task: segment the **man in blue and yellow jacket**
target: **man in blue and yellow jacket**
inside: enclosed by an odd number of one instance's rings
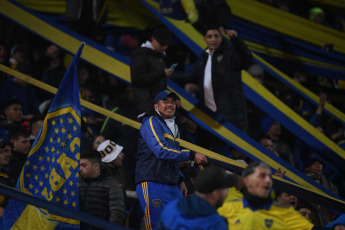
[[[170,201],[187,195],[187,190],[183,180],[183,176],[179,169],[179,162],[191,160],[198,164],[208,163],[206,157],[199,153],[195,153],[186,149],[181,150],[179,141],[180,135],[178,128],[174,121],[176,108],[176,103],[177,95],[171,91],[165,90],[157,94],[154,101],[154,113],[145,115],[140,131],[138,143],[137,161],[135,175],[136,190],[140,203],[145,214],[145,221],[146,229],[156,229],[157,222],[163,209]]]

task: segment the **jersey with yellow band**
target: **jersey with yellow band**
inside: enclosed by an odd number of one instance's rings
[[[301,230],[310,230],[313,228],[313,224],[311,223],[291,207],[286,206],[275,203],[271,203],[263,206],[259,208],[253,208],[244,198],[226,202],[218,209],[218,213],[226,218],[228,222],[228,228],[232,230]]]

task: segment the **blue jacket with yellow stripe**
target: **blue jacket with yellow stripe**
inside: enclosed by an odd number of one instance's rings
[[[179,130],[176,135],[175,139],[172,132],[168,127],[163,119],[156,112],[152,115],[147,116],[143,119],[143,123],[140,129],[140,133],[138,141],[138,145],[137,160],[135,174],[135,183],[138,184],[145,181],[148,181],[173,185],[177,185],[183,176],[179,169],[179,162],[186,161],[190,159],[194,160],[195,153],[191,153],[190,150],[181,150],[179,141],[180,135]]]

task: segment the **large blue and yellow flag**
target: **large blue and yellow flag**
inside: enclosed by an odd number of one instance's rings
[[[35,141],[26,161],[16,185],[16,188],[24,192],[74,210],[79,210],[78,185],[79,170],[81,125],[80,102],[78,84],[77,65],[84,43],[82,43],[66,73],[49,109],[43,125]],[[1,222],[0,229],[79,229],[79,221],[54,214],[54,210],[46,210],[24,203],[14,200],[10,200]]]

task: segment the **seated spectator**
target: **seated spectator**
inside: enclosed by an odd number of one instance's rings
[[[317,154],[313,153],[306,155],[304,159],[303,158],[304,166],[304,172],[306,175],[322,185],[333,193],[338,194],[338,190],[336,186],[326,178],[323,174],[323,164],[321,160],[319,158]]]
[[[295,210],[296,209],[297,203],[297,197],[296,197],[293,195],[289,194],[285,192],[280,191],[276,191],[276,201],[280,204],[288,206],[292,206]]]
[[[93,150],[97,150],[100,144],[106,140],[103,134],[100,133],[100,134],[95,135],[93,141],[92,140],[92,145],[91,147]]]
[[[235,149],[233,149],[231,153],[232,153],[232,159],[236,160],[247,165],[249,163],[253,160],[250,158],[244,153],[239,150]]]
[[[303,161],[305,163],[304,168],[304,173],[309,177],[319,183],[326,188],[332,192],[338,195],[338,188],[323,175],[323,166],[322,161],[320,161],[317,154],[313,153],[306,155]],[[325,225],[327,224],[335,218],[335,214],[328,209],[319,205],[313,203],[309,204],[312,206],[316,213],[316,221],[321,225]]]
[[[4,109],[5,116],[8,123],[15,123],[19,124],[22,120],[23,113],[22,112],[22,104],[18,99],[14,98],[12,98],[5,102]]]
[[[319,24],[320,24],[324,25],[325,23],[325,14],[322,8],[316,7],[312,8],[311,8],[309,12],[309,18],[310,20]]]
[[[303,204],[299,206],[296,209],[301,215],[311,222],[312,222],[312,209],[309,205]]]
[[[130,208],[130,201],[127,196],[126,192],[128,190],[132,191],[131,194],[136,192],[135,191],[134,181],[132,181],[127,174],[125,169],[123,166],[124,158],[123,147],[110,140],[106,140],[100,144],[97,150],[101,154],[103,164],[105,165],[108,171],[120,184],[124,194],[124,197],[127,210]]]
[[[40,130],[42,125],[43,125],[44,119],[40,117],[34,117],[30,122],[30,126],[31,134],[29,138],[31,143],[31,145],[32,145],[36,138]]]
[[[82,130],[81,148],[83,149],[87,147],[89,142],[93,140],[93,135],[99,130],[101,125],[103,121],[103,117],[102,119],[99,114],[98,114],[94,111],[85,107],[81,108],[82,121],[81,132]],[[80,86],[80,92],[82,99],[83,99],[91,103],[95,103],[97,97],[97,93],[99,89],[97,88],[98,84],[98,82],[94,79],[88,79],[84,85]]]
[[[281,133],[281,126],[279,122],[270,117],[266,117],[262,119],[261,120],[261,124],[263,132],[268,135],[271,139],[273,143],[273,150],[277,152],[282,159],[292,165],[294,165],[292,152],[290,147],[287,143],[280,139]]]
[[[89,151],[82,152],[80,158],[80,179],[78,188],[79,190],[80,210],[109,221],[123,226],[125,208],[123,195],[120,184],[112,177],[106,173],[106,169],[101,168],[101,155],[95,150],[87,150]],[[81,223],[81,229],[88,229],[85,223]]]
[[[18,126],[19,127],[14,127],[10,129],[9,133],[9,137],[10,141],[13,146],[12,156],[9,164],[10,168],[10,172],[9,174],[10,178],[14,180],[16,182],[21,172],[29,152],[31,146],[30,143],[29,138],[30,134],[27,130],[22,127]]]
[[[317,229],[314,225],[304,218],[292,207],[278,205],[273,202],[270,196],[270,192],[273,184],[271,171],[269,166],[262,162],[254,162],[250,164],[243,170],[242,175],[245,186],[244,192],[243,193],[244,197],[245,198],[226,202],[217,211],[228,220],[229,229]]]
[[[167,229],[171,230],[176,229],[176,230],[183,229],[202,229],[227,230],[228,228],[226,220],[219,215],[216,210],[223,204],[228,192],[228,188],[235,186],[237,183],[237,176],[231,174],[227,174],[223,169],[211,166],[200,172],[195,179],[195,195],[175,200],[169,203],[164,209],[156,229]]]
[[[63,77],[65,69],[63,65],[63,63],[64,51],[60,48],[54,44],[49,44],[44,50],[37,55],[36,59],[33,64],[33,74],[34,78],[39,79],[44,79],[43,75],[46,70],[57,70],[61,68],[62,71],[63,69],[62,77]],[[56,77],[55,81],[59,80],[63,80],[57,74]],[[58,87],[58,85],[53,84],[54,87]],[[54,79],[50,79],[53,80],[54,82]]]
[[[14,98],[9,100],[5,102],[4,107],[5,120],[0,121],[0,139],[2,138],[7,142],[9,142],[8,132],[9,132],[10,127],[19,125],[22,120],[22,105],[20,101]]]
[[[0,103],[3,108],[5,101],[6,101],[12,98],[17,98],[22,103],[23,119],[28,120],[32,119],[36,115],[40,115],[38,107],[38,99],[36,95],[35,89],[25,81],[18,78],[10,78],[4,83],[0,89]],[[17,65],[16,70],[22,73],[26,74],[30,74],[30,65],[22,62]]]
[[[96,70],[88,64],[84,62],[81,61],[79,65],[78,66],[78,80],[79,86],[82,86],[86,84],[87,80],[92,79],[94,79],[96,74],[95,73]]]
[[[14,185],[14,181],[9,178],[8,172],[9,170],[8,166],[12,155],[12,150],[9,143],[7,143],[3,140],[0,140],[0,183],[9,186],[13,187]],[[7,205],[8,201],[9,198],[4,196],[5,195],[0,195],[0,218],[1,218],[5,209]]]
[[[95,103],[100,91],[98,87],[99,87],[99,83],[94,79],[88,79],[85,84],[80,86],[80,92],[82,99],[83,99],[91,103]],[[97,117],[95,112],[92,110],[82,107],[82,115],[84,120],[87,124],[93,128],[98,125],[104,120],[99,117]]]
[[[102,161],[106,166],[112,170],[116,169],[122,166],[123,164],[124,157],[124,153],[122,152],[123,148],[123,147],[110,140],[105,140],[107,141],[102,142],[97,149],[97,150],[100,154],[102,159]],[[117,173],[113,173],[113,174],[122,185],[122,181],[123,182]]]
[[[273,144],[272,140],[270,136],[266,134],[267,135],[262,135],[257,138],[257,141],[268,150],[275,154],[275,155],[279,157],[279,153],[274,150],[273,148]]]
[[[62,49],[58,47],[53,44],[52,44],[47,47],[47,48],[44,55],[45,60],[42,60],[43,63],[37,63],[42,65],[43,69],[41,73],[36,73],[40,75],[35,75],[33,76],[39,79],[40,79],[45,83],[54,87],[58,88],[64,76],[66,69],[64,65],[63,56],[64,58],[64,52]],[[53,98],[53,94],[50,93],[44,90],[41,90],[39,96],[40,96],[40,100],[43,101]]]
[[[124,165],[124,160],[125,155],[123,151],[123,147],[110,140],[106,140],[101,143],[97,149],[101,155],[103,163],[107,169],[108,173],[116,179],[121,185],[123,193],[126,210],[126,227],[130,227],[136,229],[140,226],[141,222],[141,218],[143,214],[136,194],[134,182],[134,178],[130,177],[130,173],[128,173],[128,169]],[[103,138],[103,136],[98,136]],[[135,160],[133,163],[135,164]],[[126,152],[127,155],[127,149]]]
[[[26,62],[29,54],[30,48],[31,47],[27,44],[15,44],[12,48],[10,53],[10,57],[9,62],[10,62],[10,66],[12,69],[16,69],[18,64],[21,63]]]

